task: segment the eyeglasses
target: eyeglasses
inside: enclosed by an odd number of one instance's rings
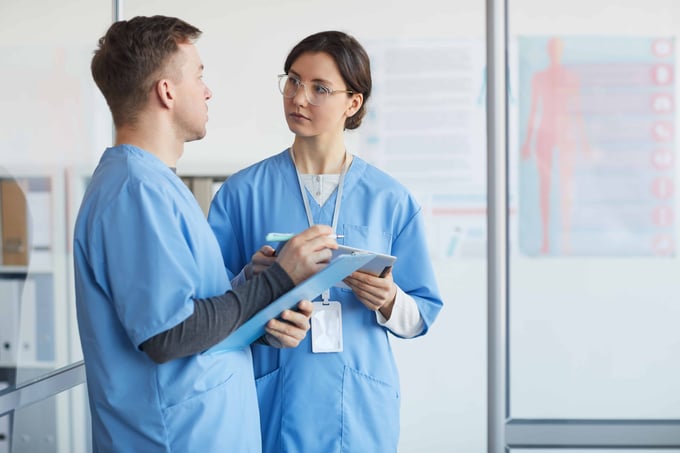
[[[301,86],[304,87],[306,98],[309,103],[316,106],[322,105],[330,96],[336,93],[343,93],[354,94],[354,91],[348,90],[335,90],[317,82],[313,82],[306,84],[297,78],[286,74],[278,74],[279,83],[278,83],[280,91],[285,98],[292,98],[297,94],[298,90]]]

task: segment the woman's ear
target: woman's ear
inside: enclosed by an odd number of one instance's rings
[[[351,102],[349,106],[346,111],[347,117],[351,117],[358,112],[363,104],[363,94],[357,93],[352,95]]]

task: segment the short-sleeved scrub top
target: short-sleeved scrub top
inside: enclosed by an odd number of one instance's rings
[[[77,316],[85,364],[91,414],[94,451],[149,452],[260,452],[259,420],[250,349],[224,353],[205,352],[160,364],[154,363],[139,347],[144,341],[180,323],[193,313],[194,299],[220,295],[230,288],[217,242],[195,198],[178,176],[154,155],[130,145],[120,145],[106,150],[93,174],[80,208],[74,232],[74,249]]]
[[[399,434],[399,412],[400,400],[399,379],[386,328],[377,324],[376,315],[362,304],[350,289],[333,287],[329,298],[342,304],[343,351],[335,353],[313,353],[309,333],[297,348],[278,349],[256,344],[252,346],[265,452],[344,452],[381,453],[396,452]],[[388,175],[355,156],[345,176],[336,233],[345,236],[337,242],[350,246],[398,256],[392,271],[395,283],[415,300],[424,323],[423,335],[435,319],[442,305],[430,260],[420,206],[404,187]],[[267,232],[301,232],[309,226],[295,167],[289,152],[285,150],[229,177],[213,199],[208,218],[220,245],[226,267],[231,276],[238,274],[264,242]],[[332,225],[337,189],[321,207],[307,192],[314,223]]]

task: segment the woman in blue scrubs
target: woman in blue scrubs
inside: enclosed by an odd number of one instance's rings
[[[354,38],[342,32],[328,31],[309,36],[295,46],[287,57],[279,83],[286,121],[294,136],[292,146],[228,178],[213,200],[208,218],[221,247],[225,265],[236,286],[265,270],[275,259],[275,249],[263,242],[268,231],[297,232],[316,224],[328,224],[339,237],[338,242],[349,246],[397,256],[395,266],[382,278],[358,271],[344,280],[347,288],[333,287],[314,302],[311,331],[296,349],[280,350],[262,345],[252,345],[262,430],[264,452],[394,452],[398,451],[400,391],[398,373],[390,345],[389,334],[408,339],[427,333],[442,305],[428,254],[421,207],[403,185],[345,149],[344,129],[356,129],[361,123],[371,91],[370,61],[364,49]]]
[[[292,239],[272,266],[232,292],[217,242],[195,198],[174,171],[186,141],[201,139],[206,134],[207,102],[213,95],[202,80],[203,66],[193,42],[202,32],[177,18],[154,16],[115,22],[101,40],[92,62],[92,75],[110,107],[116,127],[116,144],[105,151],[91,179],[79,210],[74,235],[75,284],[77,316],[85,365],[92,424],[92,443],[94,452],[261,452],[259,418],[250,348],[222,353],[218,344],[268,303],[325,266],[336,244],[329,236],[331,227],[314,226]],[[279,347],[296,346],[308,330],[312,306],[309,300],[269,322],[261,342]]]

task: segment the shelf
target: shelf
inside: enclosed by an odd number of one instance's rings
[[[4,274],[29,274],[33,275],[38,274],[51,274],[55,271],[52,267],[38,266],[40,267],[26,266],[10,266],[0,265],[0,278],[4,278],[1,276]]]

